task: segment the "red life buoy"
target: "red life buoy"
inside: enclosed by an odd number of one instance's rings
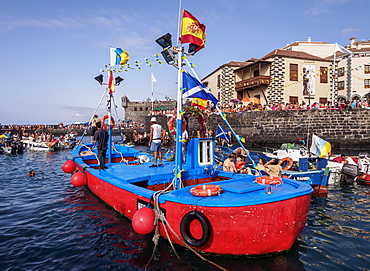
[[[280,177],[266,176],[262,176],[260,177],[256,177],[255,182],[259,184],[268,185],[279,185],[283,183],[282,179]]]
[[[279,165],[281,165],[285,162],[287,161],[289,163],[283,168],[281,169],[284,170],[288,170],[292,167],[293,163],[293,162],[292,158],[288,157],[286,157],[284,158],[279,161]]]
[[[191,194],[195,196],[198,196],[205,197],[218,195],[222,192],[222,188],[218,185],[200,185],[190,189]]]
[[[108,115],[105,115],[102,119],[102,127],[105,129],[107,129],[107,124],[106,126],[104,121],[107,119],[108,119]],[[111,115],[111,119],[112,129],[114,127],[115,123],[115,122],[112,116]]]
[[[169,130],[172,134],[176,135],[176,115],[171,117],[170,118],[167,123],[168,125]],[[182,123],[182,131],[185,131],[186,130],[186,126],[187,124],[185,120],[183,118]]]

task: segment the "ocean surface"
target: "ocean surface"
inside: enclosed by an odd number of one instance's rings
[[[56,152],[26,152],[20,155],[0,155],[0,270],[220,270],[212,264],[199,258],[188,250],[179,246],[175,246],[178,258],[167,241],[161,238],[157,252],[153,253],[152,235],[142,236],[133,231],[129,220],[119,214],[100,200],[86,188],[75,188],[69,183],[70,175],[62,172],[61,165],[70,158],[70,150]],[[356,184],[352,186],[329,186],[328,196],[324,198],[313,197],[311,203],[306,227],[290,251],[281,254],[260,258],[204,256],[209,260],[229,270],[249,270],[253,271],[266,270],[370,270],[370,186]],[[35,170],[36,177],[27,177],[29,170]]]

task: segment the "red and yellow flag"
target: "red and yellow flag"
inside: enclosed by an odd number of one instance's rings
[[[205,29],[205,25],[201,24],[191,13],[185,10],[183,10],[182,22],[181,35],[181,42],[184,43],[191,43],[200,46],[194,51],[198,51],[204,47],[206,36]]]
[[[113,94],[111,93],[115,92],[115,86],[114,88],[115,82],[115,78],[114,80],[113,72],[111,71],[109,71],[108,78],[108,82],[109,94]]]
[[[205,110],[207,107],[208,103],[207,103],[208,101],[204,99],[198,98],[192,98],[192,106],[195,106],[201,109],[201,110]]]

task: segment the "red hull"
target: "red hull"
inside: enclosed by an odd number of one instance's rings
[[[360,176],[357,177],[357,181],[359,181],[366,184],[370,185],[370,174],[362,173],[361,172]]]
[[[207,207],[181,204],[169,201],[159,206],[165,210],[167,220],[178,236],[181,236],[180,226],[182,218],[189,212],[195,210],[204,214],[208,219],[210,223],[210,235],[208,240],[203,246],[195,248],[205,252],[221,254],[246,255],[259,255],[289,250],[305,226],[311,194],[307,195],[272,203],[248,206],[236,207]],[[122,189],[104,181],[86,172],[88,179],[88,186],[90,190],[116,210],[131,219],[138,208],[138,200],[142,200],[148,203],[148,199]],[[202,235],[202,230],[198,221],[193,221],[190,225],[190,231],[193,236],[197,238]],[[171,233],[171,240],[181,245],[181,244]],[[161,235],[166,237],[165,232],[161,224]]]

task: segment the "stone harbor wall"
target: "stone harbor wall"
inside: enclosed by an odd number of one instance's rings
[[[363,109],[325,110],[317,109],[315,110],[297,110],[275,111],[253,111],[241,113],[233,113],[227,114],[227,119],[238,135],[246,138],[249,144],[260,146],[279,147],[282,143],[291,142],[297,142],[299,138],[307,140],[307,134],[314,134],[331,143],[335,150],[370,150],[370,110]],[[226,128],[221,117],[213,115],[209,119],[208,124],[215,132],[219,123]],[[197,129],[196,125],[193,129]]]
[[[246,147],[278,147],[283,143],[297,143],[299,138],[307,141],[307,134],[314,134],[332,144],[334,151],[338,153],[341,150],[346,150],[361,151],[370,150],[370,110],[363,109],[323,110],[318,109],[316,110],[297,110],[275,111],[252,111],[241,113],[227,113],[227,119],[238,135],[246,138]],[[207,128],[216,132],[218,123],[227,129],[227,126],[219,115],[211,115],[208,119],[207,124]],[[188,127],[188,131],[190,138],[195,137],[199,128],[199,124],[195,118],[191,117],[187,119]],[[168,131],[167,118],[164,114],[156,116],[159,123]],[[145,125],[144,129],[138,129],[139,133],[149,132],[150,122],[150,117],[145,115],[144,120]],[[50,132],[56,135],[65,134],[67,130],[54,129],[50,131],[46,130],[42,132]],[[123,132],[127,137],[128,141],[132,139],[132,129],[124,129]],[[81,136],[84,130],[74,130]],[[119,135],[119,131],[114,129],[114,135]],[[12,131],[13,134],[18,131]],[[0,132],[2,134],[5,130]]]
[[[260,147],[264,146],[271,147],[278,147],[283,143],[293,143],[301,139],[307,140],[307,135],[312,133],[331,143],[335,151],[344,150],[370,150],[370,110],[362,109],[326,110],[316,109],[318,110],[298,110],[276,111],[253,111],[241,113],[227,113],[227,119],[238,135],[247,138],[246,146],[251,146]],[[216,132],[218,123],[227,129],[227,127],[219,115],[212,115],[208,118],[207,127]],[[190,137],[195,136],[199,129],[199,125],[195,118],[190,117],[188,120],[188,132]],[[167,128],[166,122],[161,121],[162,126]]]

